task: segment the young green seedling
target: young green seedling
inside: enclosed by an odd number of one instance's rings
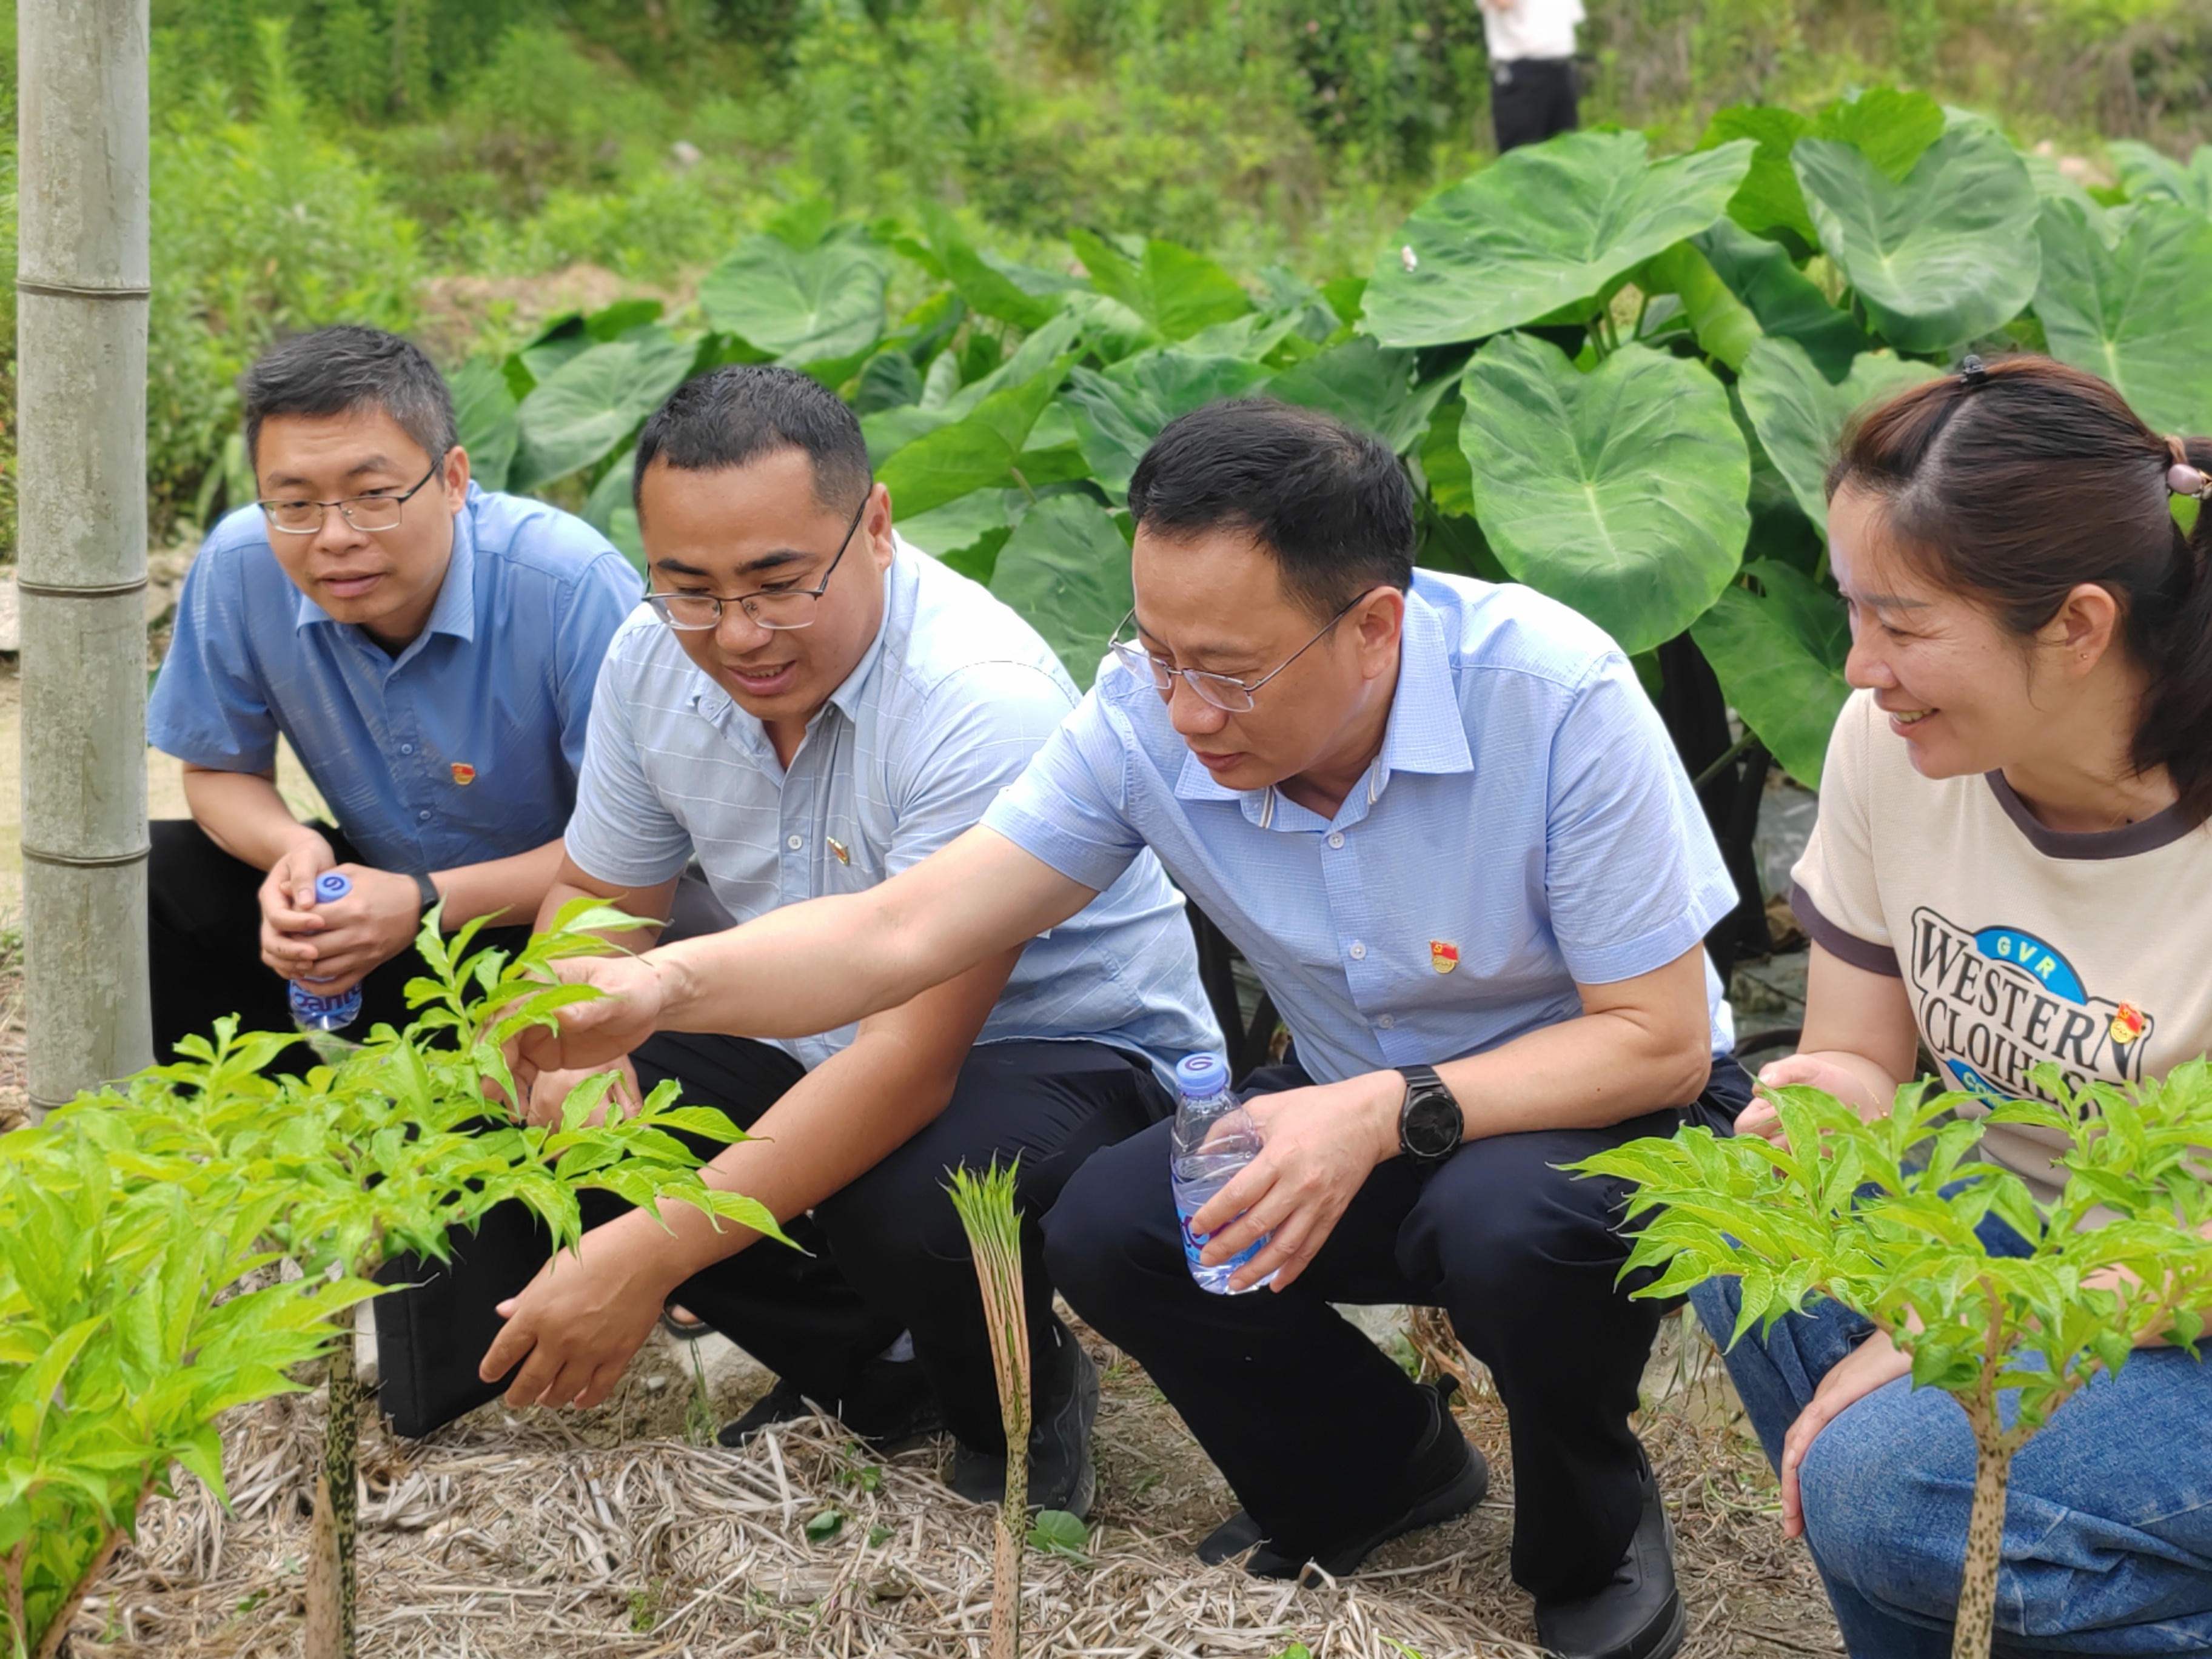
[[[1015,1205],[1015,1165],[1001,1168],[995,1160],[980,1178],[963,1167],[951,1174],[951,1194],[972,1248],[996,1374],[1006,1448],[1005,1492],[996,1525],[990,1659],[1018,1659],[1020,1647],[1021,1553],[1028,1525],[1027,1483],[1030,1408],[1030,1364],[1024,1307],[1019,1214]]]
[[[1868,1317],[1911,1357],[1912,1386],[1945,1389],[1963,1407],[1978,1452],[1953,1650],[1955,1659],[1982,1659],[1990,1653],[2008,1470],[2014,1452],[2100,1370],[2120,1371],[2137,1346],[2162,1340],[2194,1350],[2212,1294],[2212,1196],[2197,1149],[2212,1145],[2212,1067],[2199,1060],[2130,1092],[2102,1084],[2073,1085],[2050,1065],[2032,1074],[2045,1100],[2007,1103],[1977,1118],[1954,1115],[1979,1098],[1907,1085],[1887,1114],[1869,1122],[1830,1096],[1801,1086],[1772,1091],[1785,1140],[1717,1136],[1700,1127],[1617,1148],[1571,1167],[1635,1182],[1627,1218],[1643,1221],[1626,1273],[1664,1269],[1635,1295],[1671,1297],[1716,1275],[1740,1276],[1742,1307],[1730,1344],[1824,1294]],[[2057,1204],[2041,1212],[2021,1176],[1974,1157],[1987,1123],[2035,1127],[2063,1146],[2063,1187]],[[2023,1256],[1990,1255],[1975,1229],[1991,1216],[2007,1224],[2031,1245]]]

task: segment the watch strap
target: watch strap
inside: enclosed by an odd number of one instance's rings
[[[441,902],[442,896],[428,872],[416,872],[413,878],[417,889],[422,914],[426,914]]]
[[[1401,1154],[1421,1163],[1432,1162],[1456,1149],[1461,1137],[1455,1133],[1452,1146],[1440,1152],[1424,1152],[1411,1146],[1406,1133],[1407,1117],[1417,1095],[1439,1095],[1458,1112],[1456,1097],[1431,1066],[1417,1065],[1395,1068],[1407,1081],[1407,1091],[1400,1113],[1400,1147]],[[1463,1114],[1460,1115],[1463,1131]]]

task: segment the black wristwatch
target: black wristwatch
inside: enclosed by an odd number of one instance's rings
[[[441,896],[428,872],[416,872],[413,878],[417,887],[420,903],[420,914],[426,915],[441,902]]]
[[[1432,1164],[1450,1155],[1462,1144],[1464,1130],[1463,1113],[1454,1095],[1431,1066],[1413,1066],[1396,1068],[1406,1081],[1406,1091],[1399,1118],[1399,1139],[1401,1153],[1419,1164]]]

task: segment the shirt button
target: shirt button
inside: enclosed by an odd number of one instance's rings
[[[428,822],[432,815],[430,811],[427,810],[418,811],[418,821]]]
[[[400,747],[400,752],[405,755],[411,755],[414,751],[414,745],[410,744],[403,744]]]
[[[1364,943],[1356,941],[1350,946],[1349,954],[1355,960],[1364,960],[1368,950]]]
[[[804,844],[803,837],[795,834],[787,837],[787,845],[788,848],[794,851],[801,849]]]
[[[1333,848],[1340,848],[1344,846],[1345,838],[1342,832],[1331,832],[1328,837],[1328,844]]]
[[[1384,1030],[1390,1030],[1395,1029],[1395,1017],[1389,1014],[1382,1015],[1377,1022],[1379,1028]]]

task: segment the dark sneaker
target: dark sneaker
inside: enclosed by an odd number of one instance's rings
[[[875,1359],[866,1364],[851,1392],[836,1402],[820,1402],[821,1407],[879,1451],[939,1431],[944,1425],[936,1402],[917,1362]],[[768,1393],[739,1418],[720,1429],[716,1438],[725,1447],[738,1448],[769,1427],[811,1415],[817,1407],[794,1385],[779,1376]]]
[[[1480,1504],[1488,1492],[1487,1463],[1462,1435],[1448,1407],[1457,1383],[1448,1378],[1431,1389],[1431,1421],[1430,1431],[1409,1460],[1407,1482],[1413,1493],[1404,1510],[1364,1535],[1300,1555],[1281,1550],[1259,1536],[1259,1526],[1245,1510],[1239,1510],[1198,1546],[1200,1558],[1212,1565],[1251,1550],[1245,1570],[1254,1577],[1279,1579],[1304,1579],[1310,1564],[1336,1577],[1352,1574],[1374,1549],[1402,1534],[1462,1516]]]
[[[1637,1531],[1610,1583],[1593,1595],[1572,1601],[1537,1601],[1535,1621],[1540,1645],[1559,1659],[1668,1659],[1683,1644],[1686,1617],[1674,1582],[1670,1525],[1647,1461],[1644,1474],[1644,1506]]]
[[[1040,1412],[1040,1420],[1032,1429],[1029,1450],[1029,1508],[1062,1510],[1079,1517],[1086,1516],[1096,1493],[1095,1468],[1091,1453],[1091,1431],[1099,1406],[1100,1379],[1096,1365],[1070,1334],[1062,1334],[1063,1351],[1073,1355],[1072,1375]],[[979,1452],[956,1439],[948,1486],[958,1495],[975,1503],[996,1506],[1004,1502],[1007,1461],[1004,1454]]]

